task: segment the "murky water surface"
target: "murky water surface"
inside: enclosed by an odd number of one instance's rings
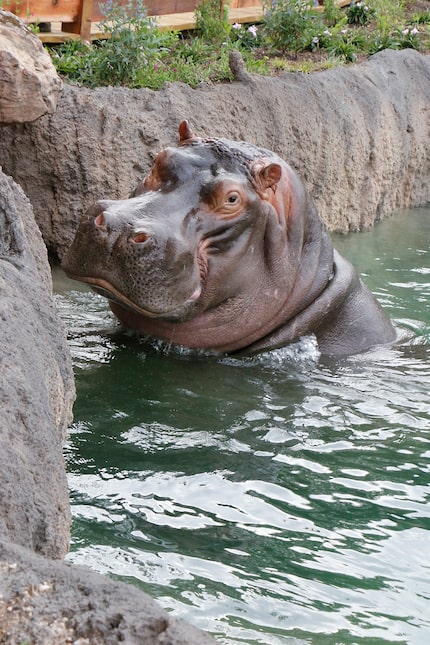
[[[167,609],[216,635],[220,643],[274,644],[289,643],[341,644],[430,643],[430,209],[417,209],[379,224],[373,232],[334,237],[335,244],[354,264],[402,330],[414,336],[403,344],[336,361],[320,360],[312,338],[291,347],[243,360],[170,351],[120,333],[103,299],[56,274],[57,303],[69,330],[78,388],[75,416],[66,452],[74,520],[72,549],[69,560],[125,580],[152,594]]]

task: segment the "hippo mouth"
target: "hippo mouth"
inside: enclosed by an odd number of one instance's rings
[[[105,279],[99,278],[75,276],[73,274],[67,273],[70,278],[89,284],[94,291],[106,298],[111,302],[142,316],[150,318],[170,320],[184,320],[189,317],[189,313],[200,297],[202,292],[202,288],[200,284],[197,287],[187,299],[180,305],[170,310],[163,310],[158,311],[145,308],[142,307],[131,300]]]

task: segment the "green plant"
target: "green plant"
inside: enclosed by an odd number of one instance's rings
[[[232,80],[232,73],[227,62],[232,48],[240,49],[248,72],[271,74],[287,69],[306,73],[311,70],[355,60],[359,54],[374,53],[386,48],[397,49],[408,47],[419,48],[428,51],[430,47],[430,29],[426,26],[418,27],[418,23],[425,25],[425,15],[418,20],[415,15],[409,27],[405,27],[405,17],[398,0],[366,0],[370,8],[375,10],[374,19],[363,26],[359,21],[349,27],[346,12],[339,19],[332,13],[331,0],[326,0],[324,19],[307,0],[265,0],[265,16],[263,25],[228,25],[220,9],[219,0],[212,0],[203,7],[203,29],[188,33],[161,32],[147,15],[142,0],[131,0],[126,7],[121,7],[110,0],[104,5],[106,15],[102,25],[107,37],[93,44],[70,41],[50,49],[51,56],[58,71],[70,81],[91,86],[104,85],[124,85],[135,87],[161,88],[165,82],[183,81],[193,87],[199,84]],[[304,50],[318,51],[320,55],[303,61],[297,53]],[[201,36],[204,30],[211,36],[212,40]],[[291,62],[291,52],[295,53],[295,61]],[[211,7],[213,22],[209,21]]]
[[[399,29],[399,40],[400,48],[403,49],[410,48],[415,49],[419,49],[420,45],[419,34],[419,30],[415,27],[408,26],[403,29]]]
[[[417,24],[430,24],[430,9],[419,12],[413,15],[412,18],[411,22]]]
[[[102,41],[94,51],[92,63],[95,72],[101,84],[126,84],[130,86],[138,86],[141,67],[153,64],[170,43],[169,36],[157,29],[153,20],[147,17],[146,9],[141,0],[129,0],[128,4],[124,6],[119,5],[113,0],[109,0],[100,7],[106,17],[100,22],[100,27],[106,34],[110,34],[110,38]]]
[[[230,26],[228,22],[228,6],[219,0],[202,0],[195,10],[196,30],[201,38],[208,42],[221,42],[228,37],[230,30]]]
[[[367,50],[369,54],[373,54],[386,49],[399,49],[400,47],[399,43],[392,34],[379,31],[376,31],[370,35],[368,39]]]
[[[309,74],[315,71],[320,71],[333,68],[339,65],[342,62],[334,58],[330,59],[318,61],[309,60],[301,61],[297,60],[293,61],[275,57],[272,61],[272,67],[277,70],[293,72],[299,72],[303,74]]]
[[[373,14],[375,25],[375,31],[385,35],[392,33],[402,25],[404,13],[404,0],[368,0],[369,5],[374,13]]]
[[[339,6],[335,0],[324,0],[324,18],[328,26],[333,26],[337,24],[341,20],[342,16],[342,12]]]
[[[77,40],[69,40],[57,47],[53,47],[48,49],[58,73],[67,76],[69,80],[85,83],[88,80],[86,68],[90,55],[90,47],[88,43],[83,43]]]
[[[106,16],[100,23],[100,29],[108,37],[92,46],[68,41],[51,52],[53,61],[60,73],[65,73],[76,82],[93,86],[102,85],[126,85],[130,87],[140,87],[148,69],[152,69],[174,43],[176,35],[172,33],[161,32],[146,14],[146,9],[140,0],[130,0],[126,6],[117,5],[113,0],[108,0],[101,8]]]
[[[238,47],[237,48],[251,50],[263,46],[265,42],[263,31],[260,26],[254,25],[243,25],[239,23],[235,23],[231,25],[230,36],[230,42]]]
[[[359,0],[358,2],[352,1],[347,10],[347,19],[349,24],[354,24],[365,25],[375,14],[375,10],[363,1]]]
[[[312,50],[317,48],[326,50],[331,58],[337,58],[343,61],[349,62],[353,62],[357,59],[357,55],[363,48],[365,41],[364,37],[360,31],[349,29],[347,26],[347,18],[345,17],[333,27],[325,30],[313,38],[312,43]]]
[[[289,50],[297,53],[309,47],[309,45],[316,32],[321,29],[322,21],[319,15],[313,11],[313,4],[312,0],[265,0],[264,5],[264,26],[267,39],[278,51],[284,52]]]

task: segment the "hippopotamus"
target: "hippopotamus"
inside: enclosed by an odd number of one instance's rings
[[[392,342],[395,337],[394,328],[377,301],[360,279],[351,264],[334,250],[329,234],[303,184],[292,168],[274,152],[243,142],[195,136],[186,120],[179,125],[179,144],[160,151],[151,170],[129,198],[117,200],[100,200],[86,212],[62,264],[69,277],[86,283],[109,300],[112,311],[123,325],[145,335],[187,347],[226,353],[252,354],[281,347],[308,335],[315,335],[321,354],[339,356],[362,352],[376,345]]]

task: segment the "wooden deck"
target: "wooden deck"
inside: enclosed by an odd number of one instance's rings
[[[194,11],[178,13],[152,16],[156,21],[159,28],[166,31],[170,30],[183,31],[195,28],[196,24]],[[262,5],[259,6],[230,9],[228,20],[230,24],[239,23],[251,23],[260,22],[263,14]],[[51,25],[51,32],[38,34],[40,40],[45,43],[58,43],[63,42],[68,39],[79,39],[81,35],[62,31],[62,24],[54,21]],[[98,23],[91,23],[91,40],[106,38],[106,34],[100,30]]]
[[[161,30],[173,30],[182,31],[195,28],[196,21],[194,11],[187,12],[166,14],[153,16]],[[252,6],[229,8],[228,20],[230,24],[238,23],[242,24],[257,23],[261,21],[263,14],[263,9],[262,4],[256,4]],[[62,29],[62,23],[56,22],[51,22],[51,32],[37,34],[40,40],[45,43],[60,43],[70,39],[80,39],[80,34],[67,32]],[[94,40],[106,38],[106,33],[101,31],[98,23],[92,21],[90,39]],[[350,0],[337,0],[338,6],[343,7],[350,4]],[[316,6],[315,11],[321,12],[324,10],[323,6]]]

